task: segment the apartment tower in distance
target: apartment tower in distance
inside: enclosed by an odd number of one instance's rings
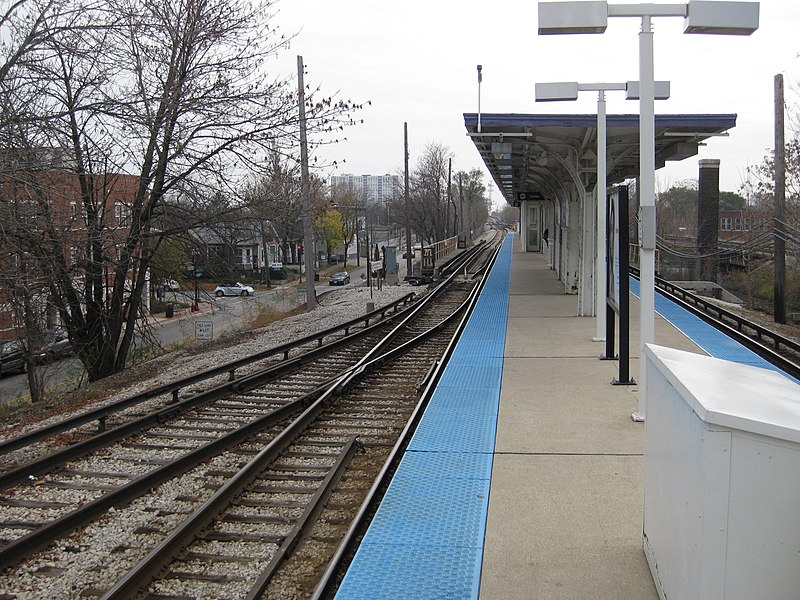
[[[370,202],[383,202],[396,197],[401,193],[402,189],[399,176],[386,174],[384,175],[371,175],[367,174],[363,175],[344,174],[330,177],[330,187],[352,189],[359,198],[365,198]]]

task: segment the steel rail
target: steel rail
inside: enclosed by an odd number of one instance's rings
[[[13,541],[0,549],[0,569],[15,565],[31,554],[42,549],[81,526],[88,524],[95,518],[112,508],[125,505],[153,488],[179,475],[264,429],[285,420],[302,411],[316,399],[326,388],[317,389],[239,428],[234,431],[176,459],[172,462],[147,473],[128,483]]]
[[[271,381],[323,355],[353,342],[356,337],[363,337],[370,332],[367,328],[347,338],[342,338],[320,348],[316,348],[302,355],[259,371],[257,376],[251,376],[230,382],[225,382],[215,387],[144,416],[140,417],[70,446],[0,474],[0,490],[55,469],[64,463],[77,458],[148,428],[159,425],[190,410],[221,398],[231,393],[245,391],[257,385]]]
[[[405,311],[399,315],[400,321],[394,328],[363,357],[351,368],[351,372],[357,370],[359,366],[368,362],[371,357],[379,353],[383,347],[393,339],[405,326],[416,318],[436,298],[446,290],[456,277],[457,273],[455,272],[440,282],[410,310]],[[253,386],[262,384],[262,373],[256,373],[242,378],[237,382],[243,386]]]
[[[457,270],[464,264],[480,253],[485,248],[486,240],[480,240],[476,245],[456,255],[441,265],[439,270],[440,274],[446,274]]]
[[[282,562],[294,549],[318,517],[356,451],[363,448],[358,442],[356,437],[352,437],[344,446],[339,454],[335,463],[317,490],[298,521],[284,540],[280,547],[259,577],[246,596],[244,600],[255,600],[261,597],[264,591]]]
[[[716,313],[718,320],[731,320],[735,325],[737,330],[746,334],[746,329],[752,330],[755,334],[756,339],[760,341],[766,338],[770,340],[770,344],[777,352],[783,347],[800,355],[800,343],[795,341],[741,316],[733,312],[718,306],[700,296],[682,288],[668,281],[659,279],[656,284],[661,288],[708,313]]]
[[[122,506],[161,483],[170,479],[258,432],[300,412],[301,416],[294,422],[305,423],[303,415],[316,416],[316,412],[310,410],[315,406],[322,407],[326,398],[361,378],[365,370],[359,366],[375,361],[373,352],[368,354],[357,363],[303,397],[253,421],[233,432],[181,457],[175,462],[152,471],[121,487],[16,540],[0,550],[0,569],[16,564],[31,553],[46,547],[55,540],[88,523],[98,515],[115,506]],[[204,393],[173,406],[169,406],[153,415],[155,422],[160,423],[195,404],[222,397],[235,390],[239,391],[253,388],[262,383],[248,378],[231,382],[226,382]],[[355,338],[367,334],[363,331],[345,339],[338,340],[311,352],[330,351],[331,347],[351,342]],[[424,299],[423,305],[433,301],[447,286],[441,285]],[[417,340],[425,339],[440,328],[436,326],[413,338]],[[389,334],[376,344],[379,349],[385,347],[394,336]],[[403,312],[401,322],[393,329],[398,332],[411,317]],[[288,362],[300,364],[309,360],[306,354]],[[282,433],[278,435],[268,446],[281,445]],[[105,433],[110,435],[115,432],[122,438],[123,425],[119,431],[113,430]],[[78,450],[78,454],[84,454],[89,451],[88,445]],[[131,431],[141,429],[144,423],[139,422]],[[271,370],[286,368],[283,363]],[[31,465],[27,465],[26,473],[31,474]],[[410,347],[412,343],[406,342],[402,347]],[[412,313],[416,313],[421,309],[416,306]],[[288,445],[291,438],[283,438]]]

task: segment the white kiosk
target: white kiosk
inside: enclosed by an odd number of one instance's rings
[[[645,348],[648,385],[646,430],[645,435],[643,544],[660,598],[672,600],[751,600],[757,598],[775,600],[800,598],[800,384],[773,371],[652,345]]]

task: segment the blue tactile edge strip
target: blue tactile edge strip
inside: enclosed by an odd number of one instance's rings
[[[734,362],[758,367],[778,372],[795,381],[800,381],[788,374],[704,321],[694,314],[671,301],[659,293],[655,294],[655,311],[685,335],[710,356]],[[636,297],[640,297],[639,280],[630,277],[630,290]]]
[[[336,599],[476,599],[478,595],[504,354],[513,239],[508,235],[479,299],[382,502],[337,592]]]

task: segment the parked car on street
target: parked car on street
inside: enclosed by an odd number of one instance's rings
[[[49,362],[70,356],[75,353],[72,345],[65,332],[60,330],[48,330],[42,336],[41,344],[37,349],[35,356],[36,362]]]
[[[332,275],[329,280],[329,285],[333,286],[336,285],[344,285],[350,283],[350,277],[348,273],[343,271],[344,272],[337,272]]]
[[[218,285],[213,292],[217,297],[228,296],[249,296],[253,294],[254,290],[251,286],[247,286],[239,282],[234,283],[227,283]]]
[[[176,280],[172,279],[166,279],[163,284],[165,289],[168,290],[173,291],[177,291],[180,289],[180,285]]]
[[[25,373],[27,369],[27,364],[25,360],[25,351],[22,343],[18,340],[4,340],[0,342],[0,376],[10,373]]]

